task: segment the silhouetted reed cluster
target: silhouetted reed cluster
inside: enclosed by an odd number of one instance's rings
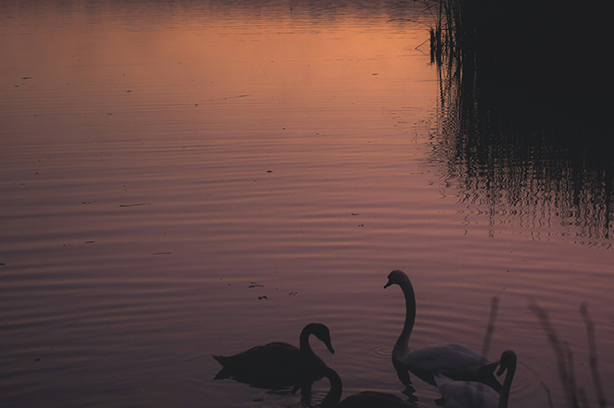
[[[437,17],[431,29],[431,59],[439,68],[441,91],[438,144],[435,148],[435,159],[448,164],[450,177],[460,182],[460,188],[467,190],[469,200],[480,199],[483,204],[496,205],[502,197],[512,205],[536,206],[533,217],[548,207],[564,216],[579,229],[579,237],[611,239],[614,231],[614,132],[608,121],[612,104],[609,52],[611,40],[607,30],[607,3],[599,0],[586,4],[580,2],[545,0],[442,0],[425,2],[426,7]]]

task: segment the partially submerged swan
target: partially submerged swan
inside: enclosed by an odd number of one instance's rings
[[[410,351],[408,343],[415,322],[416,310],[416,302],[413,287],[409,279],[405,273],[399,270],[394,270],[388,276],[388,281],[384,287],[385,288],[397,283],[403,291],[406,303],[406,316],[403,330],[394,346],[392,356],[393,364],[401,381],[405,385],[410,384],[408,370],[427,382],[434,385],[434,375],[440,373],[454,380],[478,381],[485,383],[499,393],[502,387],[493,375],[494,371],[499,361],[492,362],[482,355],[460,344],[448,344],[428,346],[414,351]]]
[[[322,377],[315,377],[309,373],[311,368],[326,366],[325,362],[314,353],[309,344],[309,337],[313,334],[324,343],[330,352],[334,353],[331,341],[329,329],[325,325],[318,323],[309,323],[301,332],[299,341],[300,349],[287,343],[281,342],[274,342],[254,347],[233,356],[212,356],[224,367],[214,379],[233,378],[238,381],[248,383],[255,386],[267,388],[279,388],[313,382],[313,381]]]
[[[340,402],[342,394],[342,383],[338,374],[332,369],[328,367],[317,367],[318,374],[329,379],[331,387],[329,392],[322,402],[319,408],[419,408],[414,404],[403,400],[394,395],[390,394],[372,391],[365,391],[346,398]]]
[[[516,370],[517,358],[516,354],[512,350],[508,350],[502,353],[501,361],[501,365],[497,375],[501,375],[507,368],[507,372],[500,395],[490,388],[481,383],[476,382],[456,381],[440,374],[436,375],[434,380],[441,393],[447,408],[507,408],[512,381]]]

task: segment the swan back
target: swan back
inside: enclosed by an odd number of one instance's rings
[[[499,399],[499,394],[491,388],[479,382],[455,381],[441,374],[434,375],[434,381],[445,401],[445,408],[497,408]]]

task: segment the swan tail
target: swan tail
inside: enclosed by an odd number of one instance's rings
[[[497,361],[489,363],[477,368],[476,372],[479,377],[482,376],[486,377],[489,376],[494,375],[494,373],[497,367],[500,363],[498,359]]]
[[[230,358],[226,356],[214,355],[211,356],[223,366],[231,365],[230,364]]]
[[[214,378],[216,380],[230,378],[232,374],[230,369],[229,368],[230,366],[229,357],[217,355],[212,355],[213,358],[220,363],[223,367]]]
[[[477,380],[485,384],[494,390],[498,393],[501,393],[502,386],[496,378],[494,374],[495,370],[500,363],[497,359],[497,361],[482,366],[477,369],[476,374]]]

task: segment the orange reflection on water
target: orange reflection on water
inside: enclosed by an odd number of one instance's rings
[[[349,18],[338,18],[333,26],[321,26],[309,21],[294,22],[289,16],[278,16],[253,22],[247,14],[244,20],[218,20],[215,15],[197,12],[160,24],[156,18],[112,21],[106,20],[92,27],[89,15],[74,12],[72,24],[57,28],[47,35],[19,36],[8,58],[20,60],[11,66],[12,74],[2,80],[20,84],[13,89],[9,98],[2,98],[2,107],[17,115],[37,115],[40,129],[51,129],[54,138],[79,137],[73,125],[107,126],[110,120],[121,121],[127,134],[132,136],[150,132],[143,124],[167,125],[181,123],[180,132],[225,129],[229,126],[302,128],[309,131],[341,129],[363,130],[373,128],[372,117],[388,115],[393,127],[395,110],[421,109],[434,98],[435,82],[426,55],[414,48],[425,39],[408,27],[393,22],[385,26],[388,30],[371,30],[369,24]],[[16,127],[15,119],[7,118]]]

